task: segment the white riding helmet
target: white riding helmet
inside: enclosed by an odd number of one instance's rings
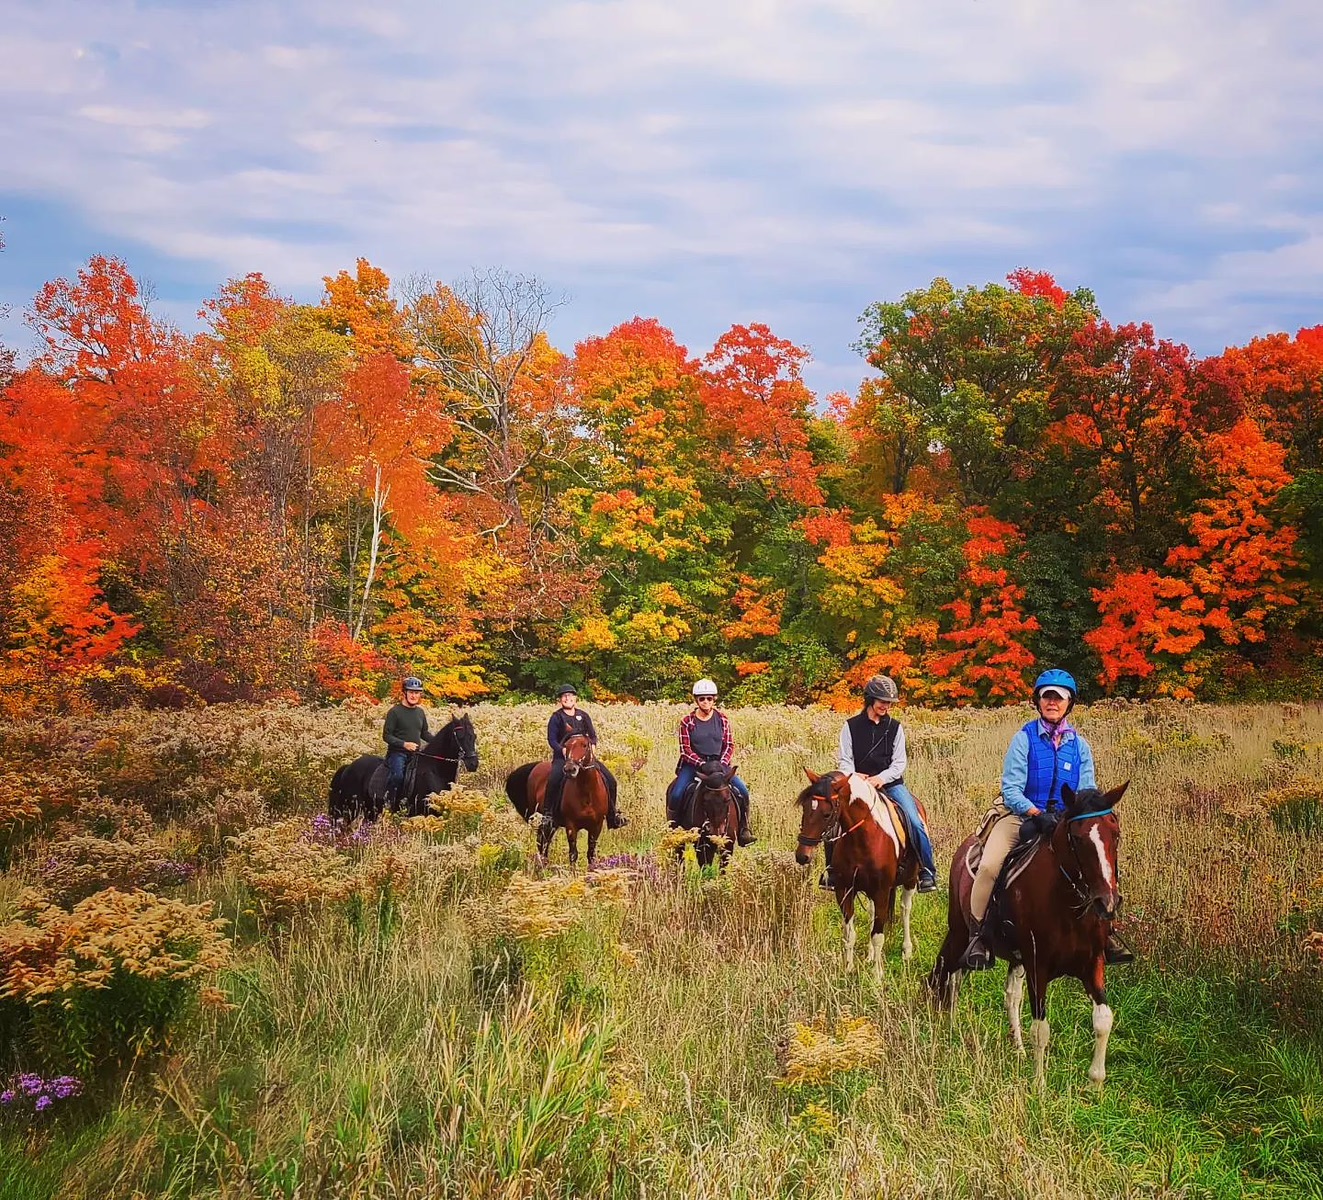
[[[705,678],[699,680],[693,685],[692,694],[694,698],[705,697],[717,697],[718,691],[717,685],[711,679]]]

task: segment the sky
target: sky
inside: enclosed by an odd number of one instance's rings
[[[562,349],[638,315],[658,318],[698,355],[732,325],[762,321],[814,355],[805,377],[818,393],[854,389],[869,370],[852,348],[862,310],[945,276],[959,286],[999,280],[1019,265],[1052,272],[1065,287],[1089,286],[1112,321],[1144,320],[1204,355],[1269,331],[1323,323],[1323,5],[1316,0],[547,0],[373,0],[6,0],[0,19],[0,300],[12,307],[0,339],[30,348],[20,314],[44,281],[73,274],[92,253],[118,254],[152,290],[155,311],[192,330],[199,306],[228,278],[259,270],[285,294],[315,303],[325,277],[365,257],[397,279],[419,274],[447,282],[490,267],[535,276],[563,300],[550,331]]]

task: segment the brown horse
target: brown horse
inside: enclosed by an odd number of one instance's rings
[[[606,781],[597,763],[591,739],[586,734],[574,734],[564,742],[565,778],[558,816],[554,823],[545,814],[545,796],[552,765],[549,761],[521,766],[506,779],[506,792],[518,811],[529,821],[536,815],[542,815],[537,831],[540,855],[546,858],[556,828],[565,828],[570,864],[578,865],[578,834],[587,831],[587,854],[589,865],[597,858],[597,844],[607,815],[609,799]]]
[[[1123,900],[1119,891],[1119,821],[1114,811],[1129,784],[1124,784],[1104,794],[1093,787],[1076,793],[1067,785],[1061,789],[1066,811],[1023,868],[993,895],[985,924],[985,940],[994,954],[1010,963],[1005,998],[1014,1046],[1024,1054],[1021,1018],[1025,979],[1029,982],[1036,1085],[1045,1087],[1045,1064],[1050,1032],[1046,1015],[1047,984],[1060,977],[1077,977],[1093,1000],[1094,1053],[1088,1076],[1097,1087],[1104,1083],[1107,1044],[1113,1021],[1105,990],[1105,950],[1112,923]],[[953,1007],[963,974],[959,966],[969,939],[969,901],[974,875],[968,860],[978,838],[972,836],[959,847],[951,868],[947,935],[929,979],[935,995]]]
[[[824,840],[834,842],[831,876],[836,897],[844,922],[845,962],[847,970],[853,968],[856,933],[853,921],[856,895],[868,896],[873,906],[873,924],[868,956],[880,978],[883,967],[882,950],[886,928],[893,918],[897,887],[904,887],[901,904],[903,934],[902,955],[907,962],[914,952],[909,919],[918,879],[919,861],[912,844],[902,848],[897,819],[888,802],[880,803],[881,823],[870,801],[876,794],[864,778],[834,771],[820,776],[805,770],[811,784],[796,799],[802,811],[796,861],[806,865],[817,845]]]
[[[737,766],[716,764],[698,769],[695,787],[681,800],[678,825],[699,834],[695,847],[695,856],[700,866],[709,866],[718,856],[723,870],[728,863],[739,827],[739,811],[731,783],[738,770]],[[682,846],[677,852],[677,857],[684,852]]]

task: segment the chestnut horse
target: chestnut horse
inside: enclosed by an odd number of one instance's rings
[[[856,932],[853,921],[856,896],[861,894],[872,900],[873,923],[868,956],[880,978],[882,972],[885,929],[893,918],[897,887],[904,887],[901,903],[903,936],[902,955],[907,962],[912,956],[911,911],[918,880],[919,859],[911,842],[902,849],[897,818],[886,799],[880,800],[881,823],[873,810],[876,794],[863,777],[835,771],[819,775],[805,769],[811,784],[796,799],[802,811],[796,861],[807,865],[816,846],[825,840],[835,843],[831,871],[833,889],[844,921],[845,965],[847,970],[853,967]]]
[[[1047,986],[1061,976],[1078,978],[1092,999],[1095,1045],[1088,1078],[1099,1087],[1105,1079],[1106,1051],[1113,1020],[1105,989],[1105,950],[1112,923],[1122,902],[1119,886],[1119,821],[1114,811],[1129,784],[1124,784],[1104,794],[1093,787],[1076,793],[1069,785],[1062,786],[1065,813],[1035,850],[1026,866],[993,894],[985,924],[985,941],[994,954],[1010,963],[1005,996],[1013,1043],[1024,1054],[1021,1011],[1026,977],[1029,984],[1032,1018],[1031,1031],[1037,1087],[1046,1087],[1045,1062],[1050,1033],[1046,1012]],[[973,880],[968,858],[978,839],[972,836],[961,845],[951,867],[947,935],[928,982],[938,999],[953,1007],[963,974],[959,965],[969,940],[969,901]]]
[[[715,763],[698,769],[695,785],[681,801],[678,825],[699,834],[695,847],[695,857],[700,866],[708,866],[719,856],[722,870],[728,864],[739,827],[739,811],[731,783],[738,770],[737,766]],[[682,847],[677,850],[677,856],[684,854]]]
[[[585,734],[573,734],[564,742],[565,776],[558,818],[555,824],[545,816],[545,794],[553,763],[547,760],[518,767],[506,780],[505,789],[514,806],[527,821],[540,814],[543,818],[537,828],[539,852],[546,859],[556,827],[565,828],[570,864],[578,865],[578,834],[587,831],[587,857],[590,865],[596,860],[598,841],[607,815],[609,798],[607,784],[596,760],[591,739]]]

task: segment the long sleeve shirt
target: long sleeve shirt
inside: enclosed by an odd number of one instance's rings
[[[429,731],[427,716],[422,706],[410,706],[399,702],[388,711],[383,728],[383,739],[391,749],[402,750],[406,742],[415,742],[420,745],[428,739]]]
[[[692,712],[682,718],[679,728],[680,763],[697,767],[703,764],[704,758],[693,750],[691,739],[692,731],[699,721],[696,713]],[[716,710],[711,720],[719,721],[721,730],[721,743],[720,760],[723,765],[729,765],[733,756],[734,744],[729,720],[723,712]]]
[[[879,786],[885,786],[903,778],[907,765],[907,757],[904,726],[898,728],[894,744],[891,764],[879,775]],[[850,726],[846,724],[842,727],[838,751],[838,769],[847,775],[855,774],[854,749]]]
[[[1010,811],[1020,816],[1026,816],[1033,805],[1025,793],[1029,775],[1029,741],[1027,732],[1022,727],[1014,736],[1004,759],[1001,786],[1002,801]],[[1073,786],[1080,790],[1096,787],[1096,773],[1094,759],[1089,744],[1072,727],[1064,732],[1063,739],[1077,739],[1080,759],[1079,779]],[[1040,719],[1038,723],[1038,737],[1051,738],[1051,732]]]

